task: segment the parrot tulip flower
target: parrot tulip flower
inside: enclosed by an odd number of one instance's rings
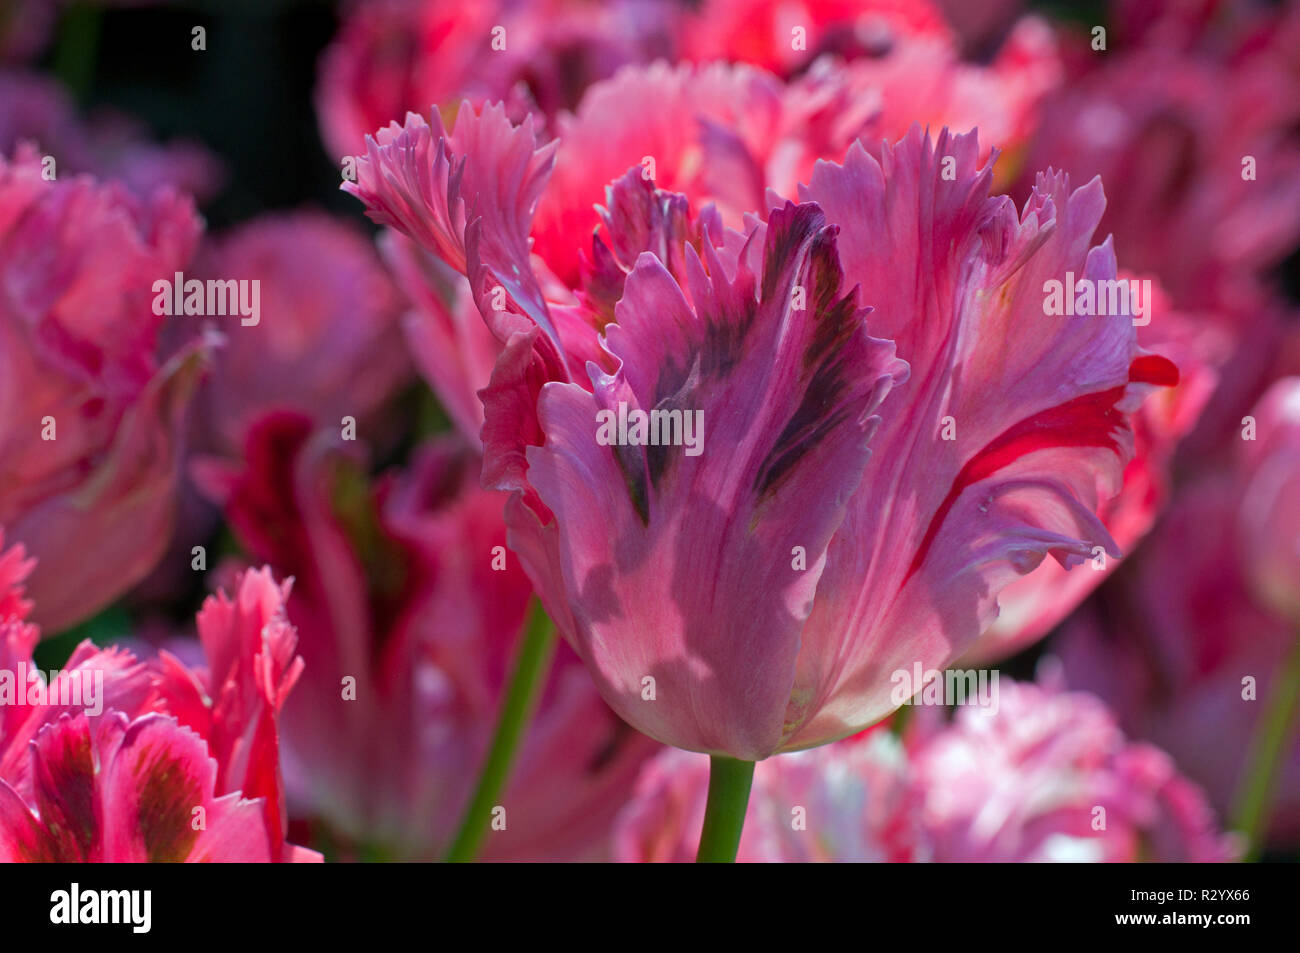
[[[223,327],[225,341],[211,358],[211,369],[196,398],[203,449],[237,455],[243,448],[249,426],[270,409],[295,410],[336,427],[344,415],[354,416],[365,427],[412,375],[399,324],[402,302],[366,235],[319,212],[266,215],[205,244],[193,269],[202,280],[241,275],[259,283],[261,317],[256,325],[230,324]]]
[[[142,199],[84,176],[46,181],[40,156],[23,148],[11,162],[0,159],[0,284],[7,290],[0,302],[0,526],[38,560],[29,583],[38,621],[51,635],[78,622],[138,583],[163,555],[172,522],[183,414],[198,382],[201,343],[160,362],[156,356],[163,319],[151,308],[153,283],[183,268],[198,241],[200,225],[191,202],[165,187]]]
[[[511,542],[557,624],[587,663],[609,705],[640,730],[674,746],[747,760],[828,742],[874,723],[893,710],[891,673],[914,664],[939,669],[965,651],[996,615],[996,592],[1049,555],[1070,566],[1101,548],[1119,554],[1095,509],[1116,490],[1133,442],[1127,419],[1153,385],[1176,383],[1175,367],[1137,347],[1132,312],[1090,317],[1052,315],[1045,304],[1046,283],[1072,272],[1093,283],[1117,277],[1110,243],[1089,247],[1105,202],[1098,182],[1072,192],[1064,176],[1044,175],[1022,212],[990,191],[975,135],[928,137],[918,128],[877,159],[855,145],[843,165],[819,162],[798,203],[778,204],[739,233],[631,173],[611,186],[578,307],[550,307],[528,255],[530,216],[546,187],[554,146],[535,147],[530,123],[512,128],[498,109],[462,111],[452,136],[417,119],[380,133],[349,186],[380,220],[467,273],[486,321],[504,346],[484,401],[485,483],[515,492],[507,509]],[[597,437],[601,413],[628,409],[701,412],[706,426],[702,456],[674,447],[605,446]],[[589,306],[597,290],[616,302],[611,323]]]
[[[923,825],[935,862],[996,862],[1055,861],[1131,862],[1144,858],[1167,862],[1220,863],[1236,859],[1240,846],[1235,836],[1222,834],[1200,788],[1180,774],[1170,756],[1148,744],[1128,741],[1105,706],[1095,696],[1062,690],[1053,674],[1041,683],[1006,683],[995,714],[972,707],[962,708],[949,726],[908,741]]]
[[[33,563],[16,547],[0,553],[0,703],[0,862],[215,862],[315,861],[320,855],[284,842],[284,802],[279,774],[277,713],[301,669],[294,630],[284,621],[283,602],[289,587],[276,585],[267,571],[245,573],[237,582],[235,597],[213,596],[199,614],[199,631],[209,664],[192,670],[167,653],[143,662],[127,651],[82,643],[47,684],[31,661],[40,630],[25,619],[31,607],[21,587]]]
[[[35,814],[10,786],[0,781],[0,862],[268,862],[272,855],[258,802],[244,799],[238,793],[215,797],[217,767],[202,739],[167,715],[148,714],[130,723],[121,712],[113,711],[92,725],[86,715],[65,715],[41,728],[31,744],[31,772],[35,779]]]

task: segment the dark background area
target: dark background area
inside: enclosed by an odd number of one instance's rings
[[[61,18],[53,45],[36,68],[58,76],[76,94],[83,109],[109,105],[145,121],[156,140],[195,139],[219,156],[225,167],[224,189],[203,210],[210,228],[220,229],[269,209],[298,207],[305,203],[361,218],[359,204],[339,191],[339,167],[326,156],[317,131],[313,97],[318,56],[338,28],[337,4],[326,0],[214,0],[120,9],[74,6]],[[206,51],[191,49],[193,27],[206,28]]]

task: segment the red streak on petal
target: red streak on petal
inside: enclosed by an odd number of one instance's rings
[[[1125,424],[1125,415],[1115,407],[1126,391],[1125,385],[1085,395],[1025,419],[1005,431],[973,456],[963,467],[932,519],[904,579],[904,584],[918,571],[947,515],[962,492],[973,484],[988,478],[1026,454],[1050,447],[1108,447],[1118,453],[1115,435]],[[1129,382],[1172,386],[1178,383],[1178,370],[1172,362],[1160,355],[1148,354],[1135,359],[1129,367]]]
[[[1179,382],[1180,377],[1178,369],[1169,359],[1157,354],[1148,354],[1137,358],[1130,364],[1129,375],[1129,382],[1151,384],[1161,386],[1176,386]]]

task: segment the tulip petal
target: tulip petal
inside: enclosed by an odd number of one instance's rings
[[[125,731],[104,779],[104,802],[106,806],[106,841],[112,859],[155,862],[200,861],[233,861],[266,862],[271,858],[265,827],[259,817],[261,805],[235,796],[213,797],[218,768],[201,738],[166,715],[150,715],[133,722]]]
[[[557,517],[559,557],[528,567],[536,582],[559,565],[572,609],[572,639],[610,706],[643,732],[679,747],[756,759],[768,756],[780,740],[802,625],[811,605],[825,548],[868,459],[867,439],[876,422],[870,414],[905,369],[889,344],[868,337],[853,295],[844,293],[834,234],[815,205],[787,205],[750,237],[765,240],[761,277],[742,265],[729,277],[711,244],[686,253],[689,296],[657,258],[642,254],[629,278],[604,345],[619,367],[612,376],[592,367],[593,394],[574,384],[549,383],[542,391],[540,415],[547,443],[528,450],[529,480]],[[601,446],[596,439],[599,411],[615,412],[621,403],[632,409],[695,412],[705,425],[694,454],[679,431],[681,446]],[[642,696],[646,676],[655,678],[655,701]],[[791,559],[797,546],[806,550],[806,569]]]
[[[34,506],[11,523],[15,536],[25,540],[29,551],[43,569],[34,575],[29,586],[37,621],[51,634],[64,629],[145,576],[166,549],[173,521],[178,459],[186,411],[203,369],[208,343],[205,338],[177,354],[162,367],[123,417],[110,446],[106,447],[93,479],[87,480],[76,491],[51,497]],[[99,543],[93,557],[69,541],[88,538]]]
[[[305,666],[301,656],[296,655],[297,633],[287,620],[284,607],[292,583],[276,584],[269,568],[243,573],[233,599],[220,592],[206,601],[197,618],[198,632],[209,662],[212,728],[206,736],[220,769],[216,790],[226,793],[236,792],[261,801],[267,829],[273,834],[272,854],[279,857],[283,844],[282,837],[287,820],[279,760],[278,713]]]
[[[912,369],[911,383],[884,405],[876,456],[829,551],[816,606],[807,628],[785,744],[797,748],[823,743],[873,723],[893,709],[891,672],[941,668],[963,652],[995,617],[998,590],[1051,554],[1064,565],[1075,565],[1099,546],[1114,557],[1119,552],[1095,513],[1099,500],[1117,493],[1133,439],[1125,416],[1153,385],[1176,383],[1177,371],[1165,359],[1139,353],[1130,311],[1109,316],[1054,316],[1045,306],[1046,281],[1067,276],[1096,282],[1117,277],[1110,244],[1088,248],[1105,203],[1098,181],[1071,193],[1065,176],[1045,175],[1019,216],[1008,200],[987,197],[991,169],[979,169],[976,136],[942,133],[934,143],[916,128],[878,161],[855,147],[842,167],[820,162],[805,195],[823,204],[829,220],[840,225],[846,277],[859,283],[880,319],[872,328],[894,339]]]
[[[39,820],[13,788],[6,781],[0,780],[0,863],[14,863],[25,862],[48,863],[80,860],[76,857],[64,857],[59,854],[55,843]]]
[[[89,721],[84,715],[75,717],[65,715],[43,727],[31,744],[34,802],[42,823],[58,854],[64,858],[88,861],[97,860],[98,836],[102,828],[102,808],[96,796],[96,768]]]
[[[404,127],[394,123],[367,140],[368,153],[357,162],[357,181],[342,186],[366,204],[371,219],[398,230],[469,278],[472,292],[489,326],[501,341],[532,323],[544,329],[551,341],[558,343],[545,301],[529,262],[531,218],[554,165],[555,143],[538,146],[531,115],[518,126],[512,126],[501,104],[484,106],[478,113],[466,102],[459,109],[453,133],[448,134],[436,109],[432,127],[416,114],[408,114]],[[493,294],[499,285],[517,310],[511,310]]]

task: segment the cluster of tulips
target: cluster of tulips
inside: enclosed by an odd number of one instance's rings
[[[269,211],[214,233],[198,211],[230,184],[208,146],[154,142],[139,120],[82,111],[38,62],[63,14],[57,2],[18,0],[0,28],[0,860],[19,861],[618,860],[1231,861],[1300,851],[1300,314],[1286,268],[1300,247],[1300,2],[1112,0],[1098,23],[1049,19],[1013,0],[378,0],[344,3],[315,78],[319,134],[354,212]],[[215,288],[255,282],[260,316],[157,307],[158,286],[182,275]]]

